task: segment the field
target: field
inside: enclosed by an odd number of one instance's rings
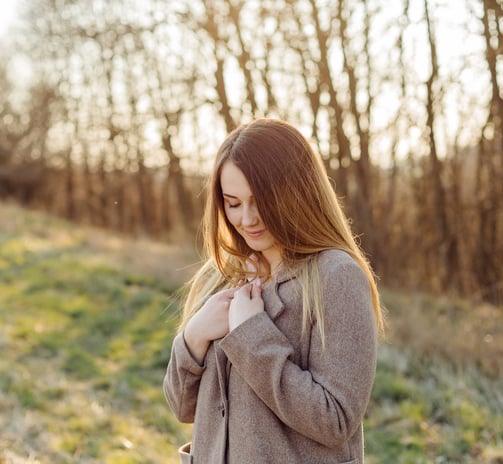
[[[138,464],[177,463],[176,447],[190,436],[190,427],[178,425],[164,401],[161,385],[178,316],[177,290],[194,269],[197,258],[190,244],[175,246],[145,240],[113,236],[105,232],[75,226],[36,212],[28,212],[9,204],[0,204],[0,464],[36,463],[51,464],[75,463]],[[382,297],[388,309],[389,328],[387,338],[381,342],[376,381],[366,420],[366,462],[370,464],[405,463],[503,463],[503,308],[479,303],[385,290]]]

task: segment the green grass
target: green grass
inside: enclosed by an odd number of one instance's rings
[[[177,462],[176,447],[189,436],[188,429],[180,426],[170,413],[162,393],[162,380],[176,324],[177,306],[173,294],[179,283],[171,284],[155,276],[136,272],[134,265],[107,264],[105,253],[88,241],[86,235],[96,232],[85,231],[39,214],[14,211],[27,217],[22,223],[0,232],[0,379],[0,463],[27,462],[30,456],[42,463],[142,463]],[[12,211],[13,206],[1,206]],[[123,246],[130,244],[124,239]]]
[[[459,367],[452,363],[421,357],[407,349],[384,345],[380,349],[375,385],[366,421],[366,438],[367,462],[372,463],[499,463],[503,458],[503,392],[500,379],[486,377],[474,366]]]
[[[147,241],[115,237],[99,231],[73,226],[60,220],[0,203],[0,280],[0,463],[157,464],[178,462],[176,447],[190,438],[190,427],[180,425],[170,412],[162,393],[162,381],[178,316],[175,291],[193,270],[185,265],[196,260],[192,250]],[[390,320],[389,339],[380,346],[376,381],[365,422],[366,462],[370,464],[471,463],[495,464],[503,462],[503,397],[501,365],[503,309],[410,293],[383,292]]]

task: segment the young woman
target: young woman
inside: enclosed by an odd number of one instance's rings
[[[297,129],[281,120],[260,119],[238,128],[229,135],[220,148],[209,184],[204,221],[204,237],[208,260],[192,280],[185,306],[181,330],[174,340],[164,383],[165,394],[174,413],[181,422],[194,423],[191,446],[181,450],[182,461],[198,464],[363,463],[363,441],[362,422],[374,380],[376,357],[376,336],[382,324],[378,293],[372,271],[355,242],[320,159]]]

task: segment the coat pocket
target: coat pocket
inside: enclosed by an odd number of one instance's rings
[[[191,442],[190,442],[181,446],[178,450],[179,455],[181,464],[192,464],[192,456],[190,455],[191,447]]]

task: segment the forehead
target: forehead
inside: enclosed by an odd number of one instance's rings
[[[246,198],[252,196],[251,188],[243,172],[231,161],[226,161],[222,167],[220,175],[220,184],[223,194],[229,195],[241,198]]]

